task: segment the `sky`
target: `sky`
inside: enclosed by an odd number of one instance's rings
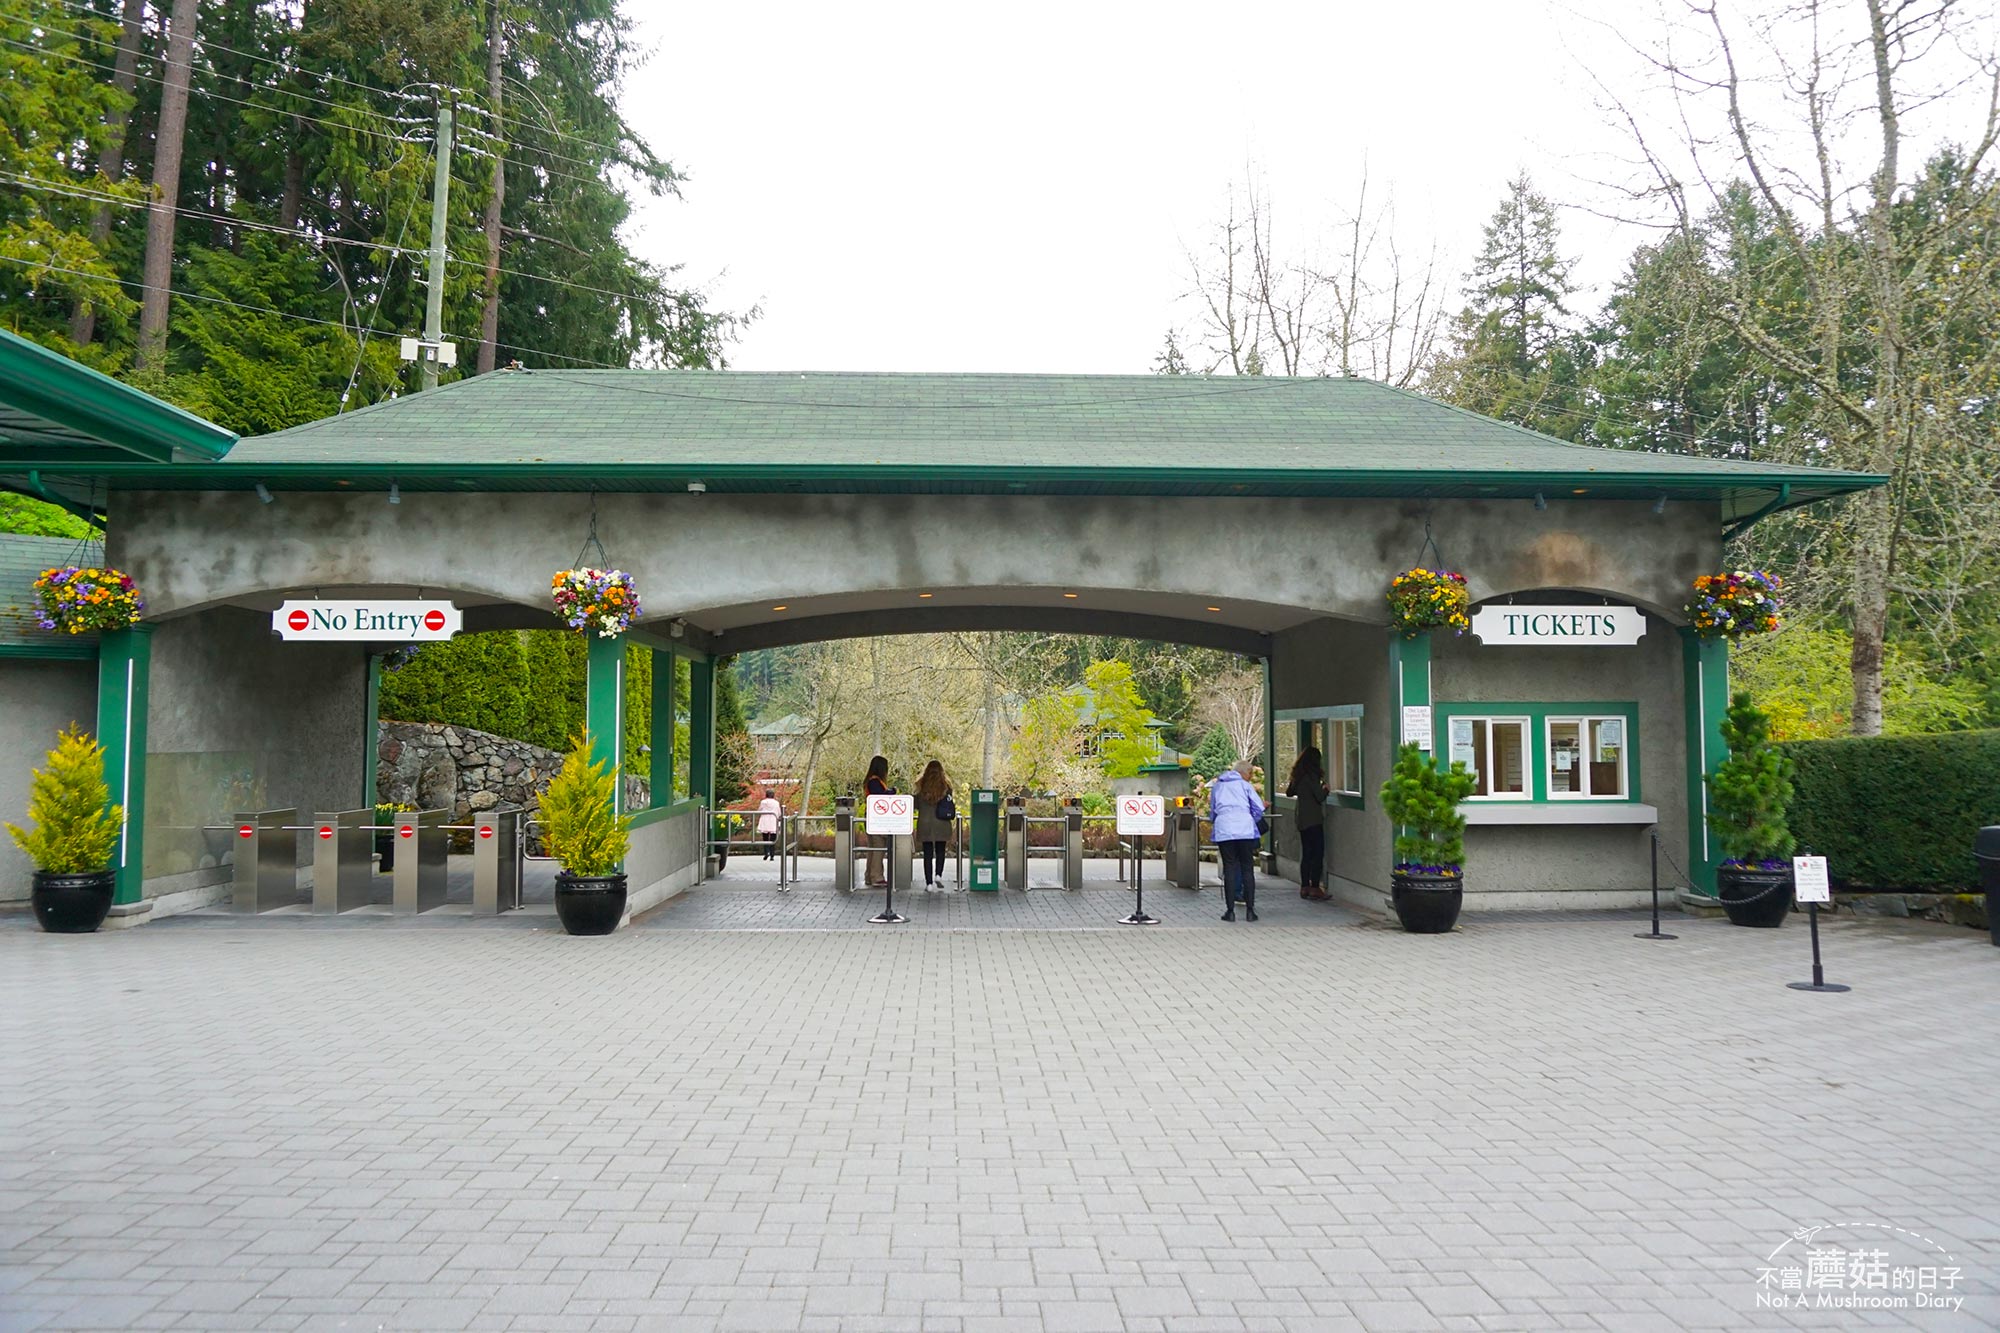
[[[674,264],[721,309],[761,311],[730,356],[735,369],[1146,373],[1170,329],[1193,327],[1189,260],[1248,179],[1272,201],[1276,249],[1311,254],[1367,174],[1371,199],[1393,197],[1404,250],[1436,249],[1455,310],[1459,285],[1509,178],[1524,169],[1547,196],[1583,205],[1564,209],[1564,246],[1593,306],[1647,232],[1603,217],[1620,202],[1605,180],[1630,178],[1624,134],[1601,109],[1591,73],[1621,66],[1617,37],[1551,0],[1336,0],[1239,10],[1217,4],[688,5],[626,0],[648,63],[629,80],[622,100],[630,122],[689,177],[681,198],[645,201],[628,232],[637,253]],[[1614,13],[1625,7],[1641,31],[1653,9],[1641,0],[1598,0]]]

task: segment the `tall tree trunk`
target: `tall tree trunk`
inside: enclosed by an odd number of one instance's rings
[[[143,274],[144,287],[135,364],[138,370],[163,370],[166,350],[175,226],[198,0],[175,0],[170,18],[153,173],[153,195],[149,212]]]
[[[128,96],[135,92],[137,55],[143,35],[145,0],[125,0],[120,37],[114,59],[113,86]],[[129,104],[112,113],[98,159],[98,172],[113,184],[122,180],[124,173],[124,149],[130,114]],[[94,336],[95,308],[87,299],[73,310],[69,339],[78,345],[90,342]],[[107,251],[112,229],[113,208],[109,203],[100,205],[93,214],[90,231],[92,245],[101,256]]]
[[[304,166],[303,157],[296,146],[296,137],[302,134],[301,122],[293,118],[294,145],[287,149],[283,174],[278,218],[279,224],[288,229],[298,228],[302,201]]]
[[[990,789],[994,784],[998,724],[995,680],[990,666],[982,661],[982,708],[983,728],[981,770],[981,786]]]
[[[501,118],[503,103],[503,63],[504,37],[499,0],[488,0],[488,55],[487,69],[489,102],[493,116],[495,139],[492,145],[492,185],[485,211],[486,268],[480,344],[477,355],[476,374],[493,372],[497,362],[497,331],[500,308],[500,269],[505,178],[505,126]]]

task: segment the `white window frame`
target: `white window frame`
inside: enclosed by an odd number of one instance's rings
[[[1547,796],[1548,801],[1603,801],[1628,802],[1632,800],[1629,767],[1631,722],[1623,714],[1577,714],[1573,715],[1549,715],[1544,720],[1542,781],[1548,785]],[[1619,792],[1610,794],[1581,791],[1557,792],[1549,781],[1554,752],[1553,727],[1559,724],[1574,724],[1578,727],[1579,763],[1575,771],[1581,784],[1589,784],[1591,724],[1616,719],[1624,730],[1624,739],[1619,747]]]
[[[1326,730],[1324,754],[1328,758],[1329,786],[1331,794],[1362,798],[1360,769],[1362,765],[1358,762],[1353,766],[1357,771],[1348,774],[1346,733],[1351,732],[1359,743],[1361,736],[1361,718],[1357,717],[1330,717],[1318,720]],[[1342,780],[1357,784],[1351,787],[1334,785],[1331,779],[1331,758],[1337,751],[1341,758]],[[1357,742],[1355,758],[1360,759],[1360,747]]]
[[[1467,802],[1533,802],[1535,786],[1533,718],[1527,715],[1507,714],[1477,715],[1453,712],[1447,720],[1445,761],[1449,762],[1449,725],[1461,721],[1486,724],[1485,750],[1475,756],[1489,778],[1498,771],[1493,752],[1494,728],[1495,723],[1519,726],[1522,745],[1522,780],[1525,788],[1519,792],[1490,792],[1485,795],[1472,795],[1465,798]]]

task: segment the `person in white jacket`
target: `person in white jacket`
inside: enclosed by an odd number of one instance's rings
[[[1239,899],[1244,902],[1248,922],[1259,920],[1254,905],[1255,886],[1254,860],[1261,836],[1260,825],[1266,807],[1248,778],[1253,766],[1246,760],[1218,774],[1210,789],[1211,840],[1216,844],[1222,866],[1225,907],[1222,921],[1235,921],[1234,903]]]

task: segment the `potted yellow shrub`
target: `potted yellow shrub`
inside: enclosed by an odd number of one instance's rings
[[[32,908],[43,930],[55,933],[88,933],[99,929],[112,904],[116,876],[111,866],[122,828],[123,810],[112,804],[105,779],[102,747],[74,725],[60,733],[44,767],[33,774],[27,816],[34,827],[25,830],[11,823],[5,826],[16,845],[35,865],[31,894]]]
[[[627,881],[620,869],[629,844],[630,818],[616,814],[614,781],[604,761],[591,761],[587,739],[575,738],[561,768],[541,796],[540,807],[545,851],[560,864],[555,887],[556,912],[566,932],[575,935],[608,934],[615,930],[623,916],[627,899]]]

